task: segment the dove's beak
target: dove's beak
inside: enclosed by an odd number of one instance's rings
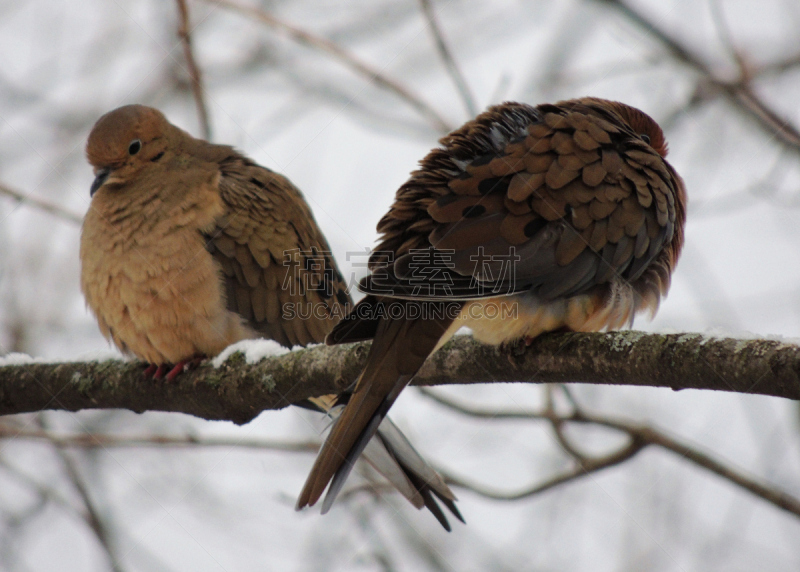
[[[90,191],[90,197],[94,195],[97,190],[101,187],[108,177],[110,173],[110,168],[103,168],[96,171],[96,176],[91,186]]]

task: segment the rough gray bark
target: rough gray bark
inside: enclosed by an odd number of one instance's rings
[[[492,382],[560,383],[567,382],[717,390],[800,399],[800,347],[790,343],[760,339],[748,340],[706,337],[699,334],[660,335],[631,331],[610,333],[562,333],[540,336],[528,347],[501,348],[479,344],[467,336],[457,336],[427,362],[413,382],[418,385],[460,384]],[[246,423],[264,410],[281,408],[306,398],[339,391],[354,381],[366,357],[369,344],[353,344],[334,347],[317,346],[247,366],[241,354],[235,354],[218,370],[206,364],[171,381],[145,379],[141,363],[117,361],[49,364],[30,364],[0,367],[0,415],[52,409],[75,411],[82,409],[123,408],[138,412],[149,410],[181,412],[208,419]]]

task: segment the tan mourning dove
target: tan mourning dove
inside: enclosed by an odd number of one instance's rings
[[[666,292],[682,246],[686,199],[683,182],[665,158],[668,150],[661,129],[646,113],[620,103],[590,97],[534,107],[511,102],[491,108],[441,140],[397,193],[393,206],[377,226],[382,239],[370,258],[371,273],[359,285],[368,294],[326,339],[329,345],[373,338],[368,358],[352,396],[320,452],[298,500],[298,508],[315,503],[331,482],[323,507],[332,504],[355,459],[393,403],[430,354],[443,345],[461,326],[468,326],[477,340],[492,344],[512,343],[554,330],[595,331],[630,325],[635,314],[645,309],[654,314]]]
[[[197,139],[169,123],[160,111],[140,105],[128,105],[100,117],[89,136],[86,153],[96,176],[91,188],[92,201],[81,233],[82,290],[101,330],[122,352],[148,362],[157,377],[175,378],[189,361],[215,355],[237,340],[266,337],[288,347],[321,342],[352,303],[327,243],[301,193],[286,178],[251,161],[232,148]],[[426,505],[447,528],[447,521],[431,495],[436,495],[459,517],[451,490],[389,421],[381,427],[378,438],[364,454],[418,509]],[[338,414],[338,402],[347,400],[345,395],[311,399],[314,408]]]

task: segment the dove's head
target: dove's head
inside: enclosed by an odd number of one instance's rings
[[[630,126],[639,135],[663,158],[667,157],[668,148],[664,134],[660,126],[646,113],[638,109],[619,102],[609,102],[611,106]]]
[[[95,177],[90,193],[92,196],[104,184],[125,184],[134,180],[144,168],[163,159],[169,148],[169,141],[179,130],[170,124],[161,112],[155,109],[140,105],[128,105],[116,109],[102,116],[95,124],[89,136],[86,149],[87,159],[94,169]]]
[[[657,122],[644,112],[636,108],[620,102],[589,97],[573,100],[573,102],[584,105],[603,115],[607,115],[609,111],[613,112],[616,116],[629,126],[635,133],[663,158],[667,157],[668,147],[664,134]]]

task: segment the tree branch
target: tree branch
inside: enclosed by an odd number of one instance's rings
[[[57,451],[61,459],[69,479],[77,491],[85,507],[86,513],[84,517],[86,523],[95,535],[108,558],[112,572],[124,572],[120,561],[113,548],[110,530],[101,516],[100,510],[93,501],[87,484],[79,473],[75,463],[63,449],[57,447]]]
[[[11,188],[0,182],[0,194],[5,195],[19,202],[30,205],[68,221],[80,224],[84,218],[80,215],[72,212],[56,204],[47,201],[21,192]]]
[[[728,81],[719,77],[704,60],[676,37],[672,35],[636,9],[621,0],[594,0],[599,3],[608,5],[617,10],[626,18],[662,43],[668,50],[673,58],[692,68],[727,98],[730,103],[744,115],[753,120],[769,138],[776,138],[786,148],[800,155],[800,131],[787,119],[769,105],[763,98],[753,91],[750,79],[746,74],[734,81]]]
[[[191,31],[189,23],[189,10],[186,0],[177,0],[177,4],[180,21],[177,32],[183,46],[187,66],[190,77],[193,95],[197,109],[199,121],[204,140],[211,140],[211,131],[205,99],[205,92],[202,80],[201,72],[195,58],[192,46]]]
[[[437,50],[443,62],[450,77],[459,93],[464,104],[469,117],[473,117],[477,115],[479,111],[475,103],[475,99],[464,76],[461,71],[445,39],[430,0],[420,0],[422,11],[435,42]]]
[[[520,346],[510,350],[481,344],[466,336],[458,336],[427,361],[413,382],[418,385],[459,384],[497,382],[561,383],[568,382],[716,390],[800,399],[800,347],[790,343],[760,339],[748,340],[706,337],[699,334],[660,335],[629,331],[610,333],[562,333],[540,336],[528,347]],[[171,383],[144,378],[142,364],[116,361],[54,364],[34,363],[0,366],[0,415],[55,409],[74,411],[82,409],[123,408],[139,412],[150,410],[182,412],[203,418],[246,423],[266,409],[279,409],[310,397],[341,391],[354,381],[363,365],[369,345],[365,343],[331,347],[317,346],[247,365],[242,354],[235,354],[218,369],[206,365],[181,375]]]
[[[326,53],[379,87],[394,94],[415,109],[438,133],[446,133],[452,130],[452,126],[430,105],[399,82],[391,78],[378,69],[371,66],[337,44],[327,39],[315,35],[286,22],[260,8],[248,6],[232,0],[205,0],[208,2],[253,18],[270,27],[284,32],[294,41],[309,47]]]
[[[320,441],[295,441],[271,439],[245,439],[240,437],[232,438],[188,435],[182,436],[154,435],[126,436],[97,433],[81,433],[73,434],[26,428],[0,422],[0,439],[8,438],[40,441],[61,448],[103,449],[144,447],[149,448],[232,448],[291,452],[316,453],[320,446]]]
[[[619,464],[630,459],[650,445],[656,446],[676,454],[680,457],[742,488],[781,509],[800,517],[800,500],[772,485],[765,484],[695,448],[651,426],[604,415],[591,414],[577,408],[570,414],[558,415],[550,404],[542,411],[511,411],[486,408],[459,403],[430,391],[423,390],[424,394],[441,405],[467,416],[486,419],[548,420],[554,426],[572,423],[601,426],[625,433],[629,439],[627,444],[605,455],[588,457],[576,452],[573,446],[566,447],[565,451],[576,461],[573,467],[542,482],[518,491],[506,492],[468,481],[440,469],[440,473],[451,483],[468,489],[482,496],[497,500],[517,500],[534,496],[557,486]]]

